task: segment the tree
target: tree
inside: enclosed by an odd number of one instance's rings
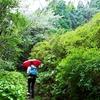
[[[21,15],[18,11],[17,7],[19,2],[17,1],[19,0],[4,0],[0,1],[0,8],[1,6],[0,13],[1,13],[0,20],[0,48],[1,46],[0,51],[0,56],[1,54],[0,58],[3,60],[15,63],[16,65],[18,60],[18,59],[23,51],[19,46],[22,42],[22,40],[23,32],[26,30],[22,30],[27,26],[28,22],[28,20],[24,17],[26,16]]]
[[[84,8],[84,4],[83,4],[82,0],[79,0],[77,7],[78,9],[83,8]]]
[[[100,0],[91,0],[90,4],[90,8],[94,8],[100,10]]]
[[[59,22],[59,25],[56,27],[61,28],[59,27],[64,28],[67,30],[70,30],[71,26],[70,23],[71,25],[70,21],[71,23],[69,13],[69,9],[65,8],[68,6],[66,6],[66,2],[62,0],[60,1],[59,1],[57,5],[55,11],[54,9],[55,15],[60,15],[61,17],[58,22]]]

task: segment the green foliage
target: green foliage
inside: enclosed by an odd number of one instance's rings
[[[7,63],[9,62],[10,64],[10,62],[16,65],[18,61],[20,56],[21,56],[23,51],[22,49],[23,49],[21,45],[24,42],[24,44],[27,47],[28,44],[28,47],[30,43],[26,38],[22,38],[25,37],[22,35],[26,33],[24,29],[25,29],[28,24],[28,21],[26,17],[19,13],[16,7],[18,6],[19,0],[1,0],[0,3],[0,8],[1,6],[0,13],[1,11],[0,24],[0,47],[1,45],[0,51],[1,59],[7,61]],[[27,41],[22,41],[24,40],[27,40]],[[26,44],[26,42],[27,42],[27,45]]]
[[[9,30],[13,30],[14,27],[15,27],[13,23],[14,21],[15,19],[16,21],[15,16],[17,19],[18,16],[18,14],[14,14],[13,11],[10,11],[14,9],[12,8],[15,8],[18,4],[18,0],[17,1],[15,0],[3,0],[1,1],[0,2],[0,9],[1,7],[0,11],[1,15],[0,20],[0,34],[6,34],[6,32],[11,31]],[[9,33],[11,34],[12,32],[12,31]],[[16,11],[16,10],[15,9],[15,11]],[[17,20],[17,21],[18,21],[19,20]],[[13,28],[12,28],[12,27],[13,27]]]
[[[32,55],[31,58],[39,58],[41,61],[44,57],[45,56],[49,53],[50,53],[49,50],[51,49],[50,44],[46,41],[42,42],[40,42],[36,44],[32,50],[34,52],[29,53]],[[44,53],[44,51],[45,51],[45,52]]]
[[[52,91],[52,90],[54,86],[51,84],[54,83],[55,73],[55,71],[54,70],[50,71],[52,70],[49,71],[39,72],[39,78],[38,76],[37,80],[36,84],[37,82],[36,87],[35,91],[36,89],[35,93],[36,91],[36,96],[40,96],[41,99],[40,100],[43,100],[52,99],[52,93],[48,91]],[[43,94],[44,92],[44,96]],[[41,70],[42,70],[42,69],[41,68]],[[41,97],[42,97],[43,98],[41,98]]]
[[[56,28],[52,28],[52,29],[46,31],[45,33],[46,35],[46,39],[52,37],[52,35],[57,34],[55,35],[59,34],[57,35],[62,34],[63,34],[67,31],[63,28],[58,28],[60,29]]]
[[[82,98],[88,100],[95,100],[93,99],[100,100],[98,99],[100,95],[98,91],[99,91],[99,83],[100,81],[98,77],[99,77],[99,70],[100,72],[99,64],[100,60],[99,51],[100,46],[99,31],[99,26],[100,13],[97,13],[90,22],[79,27],[74,31],[67,32],[66,34],[58,35],[53,36],[42,42],[38,43],[34,46],[30,55],[30,58],[34,58],[41,59],[44,65],[40,70],[41,73],[43,73],[43,76],[47,75],[48,77],[42,77],[40,81],[38,82],[42,84],[41,88],[43,89],[40,92],[40,94],[44,92],[43,91],[47,92],[47,98],[51,97],[52,95],[52,99],[55,100],[59,99],[62,100],[66,100],[66,98],[69,100],[82,100]],[[50,76],[52,71],[54,72],[53,77],[55,78],[53,78]],[[48,80],[50,77],[50,85],[47,86],[49,80]],[[49,93],[47,91],[45,90],[49,90]],[[50,89],[52,90],[50,92],[49,88]],[[95,81],[98,80],[98,82]],[[58,66],[57,68],[55,67]]]
[[[6,71],[0,73],[0,99],[3,100],[16,100],[14,99],[19,100],[25,100],[26,86],[26,82],[23,76],[23,75],[18,72],[4,72]]]
[[[100,14],[100,13],[96,13],[98,14],[94,15],[93,19],[88,23],[81,27],[78,27],[75,31],[76,34],[82,38],[83,38],[82,41],[78,42],[80,41],[75,42],[79,45],[83,45],[82,46],[91,48],[94,47],[98,47],[99,49],[100,45],[99,43],[100,43],[99,35],[100,35],[99,33],[100,27],[99,28],[100,22],[99,18]]]
[[[90,5],[91,8],[94,8],[100,10],[100,0],[91,0]]]
[[[31,27],[32,25],[33,29],[34,27],[36,31],[40,31],[37,29],[41,29],[40,33],[42,31],[43,34],[44,32],[44,30],[52,28],[56,25],[57,25],[59,18],[62,18],[58,15],[55,15],[53,11],[54,10],[48,9],[49,10],[44,9],[42,12],[39,8],[36,12],[34,12],[32,16],[34,17],[30,18],[29,16],[29,18],[32,23]]]
[[[57,4],[54,0],[53,0],[54,4],[50,5],[53,6],[54,12],[50,10],[46,10],[50,8],[48,7],[42,14],[40,10],[33,14],[35,18],[30,19],[32,23],[29,24],[28,19],[13,9],[17,6],[18,2],[15,0],[0,0],[1,5],[0,14],[1,14],[0,21],[0,47],[1,45],[0,52],[0,60],[1,64],[0,66],[0,70],[4,71],[5,70],[10,70],[8,71],[14,70],[14,67],[17,62],[28,58],[28,55],[32,47],[29,59],[30,58],[34,59],[35,58],[39,59],[43,62],[44,66],[40,68],[40,74],[37,81],[38,82],[36,92],[39,97],[43,97],[43,100],[51,99],[54,100],[66,100],[99,100],[100,94],[99,90],[100,84],[99,74],[100,68],[100,55],[100,27],[100,13],[96,14],[91,21],[88,21],[96,11],[96,10],[84,8],[84,6],[79,9],[69,9],[63,0],[58,0]],[[0,79],[0,94],[1,100],[7,99],[11,100],[15,99],[20,100],[25,100],[24,92],[26,85],[24,81],[20,81],[19,77],[21,77],[17,72],[12,76],[12,71],[7,73],[0,73],[1,78]],[[69,31],[70,30],[74,29],[79,25],[83,25],[79,27],[74,31]],[[55,25],[56,28],[60,28],[57,30],[53,29]],[[39,12],[41,16],[37,17]],[[64,35],[66,29],[68,32]],[[44,35],[45,31],[48,34]],[[36,43],[39,41],[43,41],[43,42]],[[55,2],[57,7],[54,6]],[[85,22],[89,22],[84,25]],[[44,97],[42,96],[45,92]],[[31,34],[29,33],[31,29]],[[46,38],[45,41],[42,40]],[[60,17],[56,15],[62,16]],[[50,36],[48,38],[50,32]],[[54,36],[51,34],[55,34]],[[19,59],[17,58],[22,57]],[[31,25],[31,27],[28,26]],[[23,56],[22,54],[23,51]]]
[[[66,2],[63,0],[58,0],[58,2],[56,4],[56,9],[54,9],[55,16],[56,15],[62,16],[61,17],[58,21],[58,25],[55,27],[59,28],[63,28],[67,30],[66,31],[72,30],[73,28],[73,30],[77,28],[79,25],[83,25],[84,24],[90,20],[94,14],[98,12],[96,9],[90,8],[89,9],[89,4],[87,1],[86,7],[81,0],[80,2],[79,0],[77,8],[74,8],[72,3],[70,1],[66,6]]]
[[[0,57],[0,70],[3,71],[10,71],[15,70],[15,67],[13,62],[2,60]]]
[[[70,51],[65,60],[62,60],[62,61],[59,66],[60,67],[57,67],[58,72],[56,80],[57,81],[55,87],[56,85],[56,89],[53,91],[54,96],[56,99],[61,98],[63,98],[63,100],[66,100],[66,97],[68,100],[72,99],[73,100],[79,100],[83,99],[90,100],[99,100],[100,93],[98,93],[100,84],[99,75],[100,67],[99,69],[100,64],[99,57],[100,50],[98,49],[100,48],[99,41],[99,36],[98,38],[99,32],[99,19],[100,13],[99,13],[94,16],[94,19],[87,24],[76,29],[73,34],[69,33],[71,34],[69,35],[68,32],[66,36],[69,38],[66,39],[66,43],[68,43],[68,39],[70,44],[69,47],[73,49],[71,50],[70,48]],[[59,94],[55,95],[55,92]],[[70,37],[71,35],[71,40]],[[90,49],[93,48],[95,49]],[[98,80],[97,82],[95,81]],[[78,49],[75,49],[76,48]],[[73,84],[74,83],[76,84]],[[97,84],[94,84],[95,83]]]
[[[66,6],[65,1],[61,0],[61,2],[60,0],[56,7],[56,10],[54,10],[55,14],[56,15],[60,15],[61,17],[59,20],[59,25],[57,27],[65,28],[66,30],[70,30],[71,26],[70,28],[70,20],[69,16],[70,18],[69,13],[69,9],[66,9]],[[69,7],[69,6],[68,5],[68,7]]]
[[[21,39],[20,38],[7,35],[3,36],[0,36],[0,47],[1,45],[0,52],[1,50],[0,54],[2,59],[5,60],[11,61],[16,63],[18,59],[18,58],[21,54],[22,50],[18,47],[18,43],[19,45],[21,43]],[[15,49],[15,47],[16,47],[16,48]]]
[[[98,92],[100,88],[99,89],[100,85],[100,81],[99,77],[100,73],[99,74],[100,68],[100,58],[99,54],[100,54],[99,50],[95,49],[88,49],[84,50],[83,48],[79,48],[75,50],[73,50],[73,53],[67,56],[65,60],[64,58],[58,67],[57,66],[58,73],[56,79],[59,83],[59,85],[64,85],[62,86],[68,85],[68,88],[65,89],[65,93],[64,94],[68,93],[67,95],[71,94],[70,95],[71,99],[74,100],[82,100],[80,99],[89,100],[99,100],[100,93]]]

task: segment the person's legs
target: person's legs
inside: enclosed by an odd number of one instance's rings
[[[31,90],[32,88],[32,98],[34,98],[34,86],[36,79],[37,78],[33,78],[32,81]]]
[[[31,83],[31,79],[29,78],[28,78],[28,93],[32,92],[30,90]]]

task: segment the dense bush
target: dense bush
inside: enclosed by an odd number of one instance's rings
[[[64,58],[58,67],[57,66],[58,73],[56,79],[58,82],[58,86],[61,86],[57,89],[60,90],[62,86],[63,88],[64,89],[60,92],[58,93],[61,95],[56,95],[57,99],[61,97],[61,98],[64,98],[60,100],[66,100],[66,98],[64,99],[65,94],[67,98],[67,94],[71,100],[99,100],[100,98],[100,77],[99,79],[100,75],[100,50],[94,49],[86,49],[80,48],[78,49],[74,49],[72,54],[68,55],[65,60]],[[63,94],[62,93],[62,91],[64,91]],[[60,96],[62,95],[62,97]],[[65,87],[66,86],[68,87]]]
[[[36,89],[35,93],[36,91],[36,96],[40,96],[41,98],[41,100],[48,100],[46,99],[52,100],[52,93],[51,92],[54,87],[52,84],[54,83],[55,73],[53,70],[51,72],[49,71],[42,72],[40,73],[38,78],[37,79],[36,85]],[[43,95],[43,93],[44,93],[44,94]]]
[[[74,31],[67,32],[66,34],[61,35],[57,35],[53,37],[46,41],[41,42],[37,44],[34,46],[30,55],[30,58],[35,58],[40,59],[43,61],[44,65],[42,69],[40,70],[43,75],[39,81],[41,84],[39,85],[42,85],[41,88],[40,94],[42,94],[45,89],[45,95],[46,95],[49,100],[51,95],[52,96],[52,100],[59,100],[57,99],[64,100],[74,100],[98,100],[98,99],[100,95],[99,91],[100,81],[99,77],[100,65],[100,55],[99,49],[100,47],[100,13],[99,13],[94,16],[94,17],[90,22],[84,25],[79,27]],[[50,72],[51,72],[54,71],[53,78],[50,78]],[[45,76],[49,76],[47,78],[43,77]],[[55,71],[56,66],[59,66],[57,68]],[[60,66],[57,65],[60,63]],[[48,93],[46,90],[49,90]],[[49,82],[48,84],[48,80],[49,78]],[[56,79],[55,77],[56,75]]]
[[[9,61],[3,60],[0,58],[0,70],[12,71],[16,69],[15,68],[14,63]]]
[[[25,94],[27,89],[26,88],[26,82],[22,74],[18,72],[7,72],[3,71],[5,72],[0,72],[0,100],[25,100]]]

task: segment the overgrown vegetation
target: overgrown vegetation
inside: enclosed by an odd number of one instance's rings
[[[26,82],[25,78],[21,73],[13,71],[13,72],[4,71],[3,69],[3,72],[0,72],[0,99],[3,100],[25,100],[26,96],[25,98],[25,95],[27,91],[25,90],[27,90],[26,87]]]
[[[39,76],[37,79],[35,91],[35,99],[38,100],[95,100],[99,100],[100,94],[100,36],[100,13],[97,13],[100,9],[99,5],[100,1],[98,0],[92,0],[85,5],[80,0],[76,9],[70,1],[66,6],[65,0],[45,0],[49,1],[49,5],[41,10],[39,9],[34,12],[31,17],[24,15],[18,11],[18,5],[20,2],[20,0],[0,0],[0,8],[1,6],[0,12],[1,16],[0,17],[0,70],[0,100],[26,100],[25,95],[27,91],[25,77],[27,77],[26,71],[21,73],[16,71],[21,71],[22,67],[21,64],[27,59],[35,58],[39,59],[43,62],[43,66],[39,68]],[[92,15],[97,14],[94,16]]]
[[[44,100],[45,100],[48,98],[54,100],[60,99],[61,100],[66,100],[66,98],[69,100],[81,100],[79,99],[86,100],[99,100],[100,93],[98,92],[100,89],[100,81],[99,77],[100,65],[100,55],[99,57],[100,51],[100,41],[99,36],[100,38],[100,31],[99,33],[100,27],[99,28],[100,23],[99,19],[100,17],[100,13],[99,13],[94,16],[94,17],[90,22],[84,25],[79,27],[74,31],[68,32],[65,34],[61,35],[57,35],[52,38],[49,40],[41,42],[36,44],[32,50],[31,54],[30,55],[32,59],[34,57],[42,60],[44,64],[44,67],[40,69],[40,77],[38,81],[39,81],[39,90],[41,87],[41,91],[36,94],[40,94],[42,99],[42,91],[43,93],[45,90]]]

